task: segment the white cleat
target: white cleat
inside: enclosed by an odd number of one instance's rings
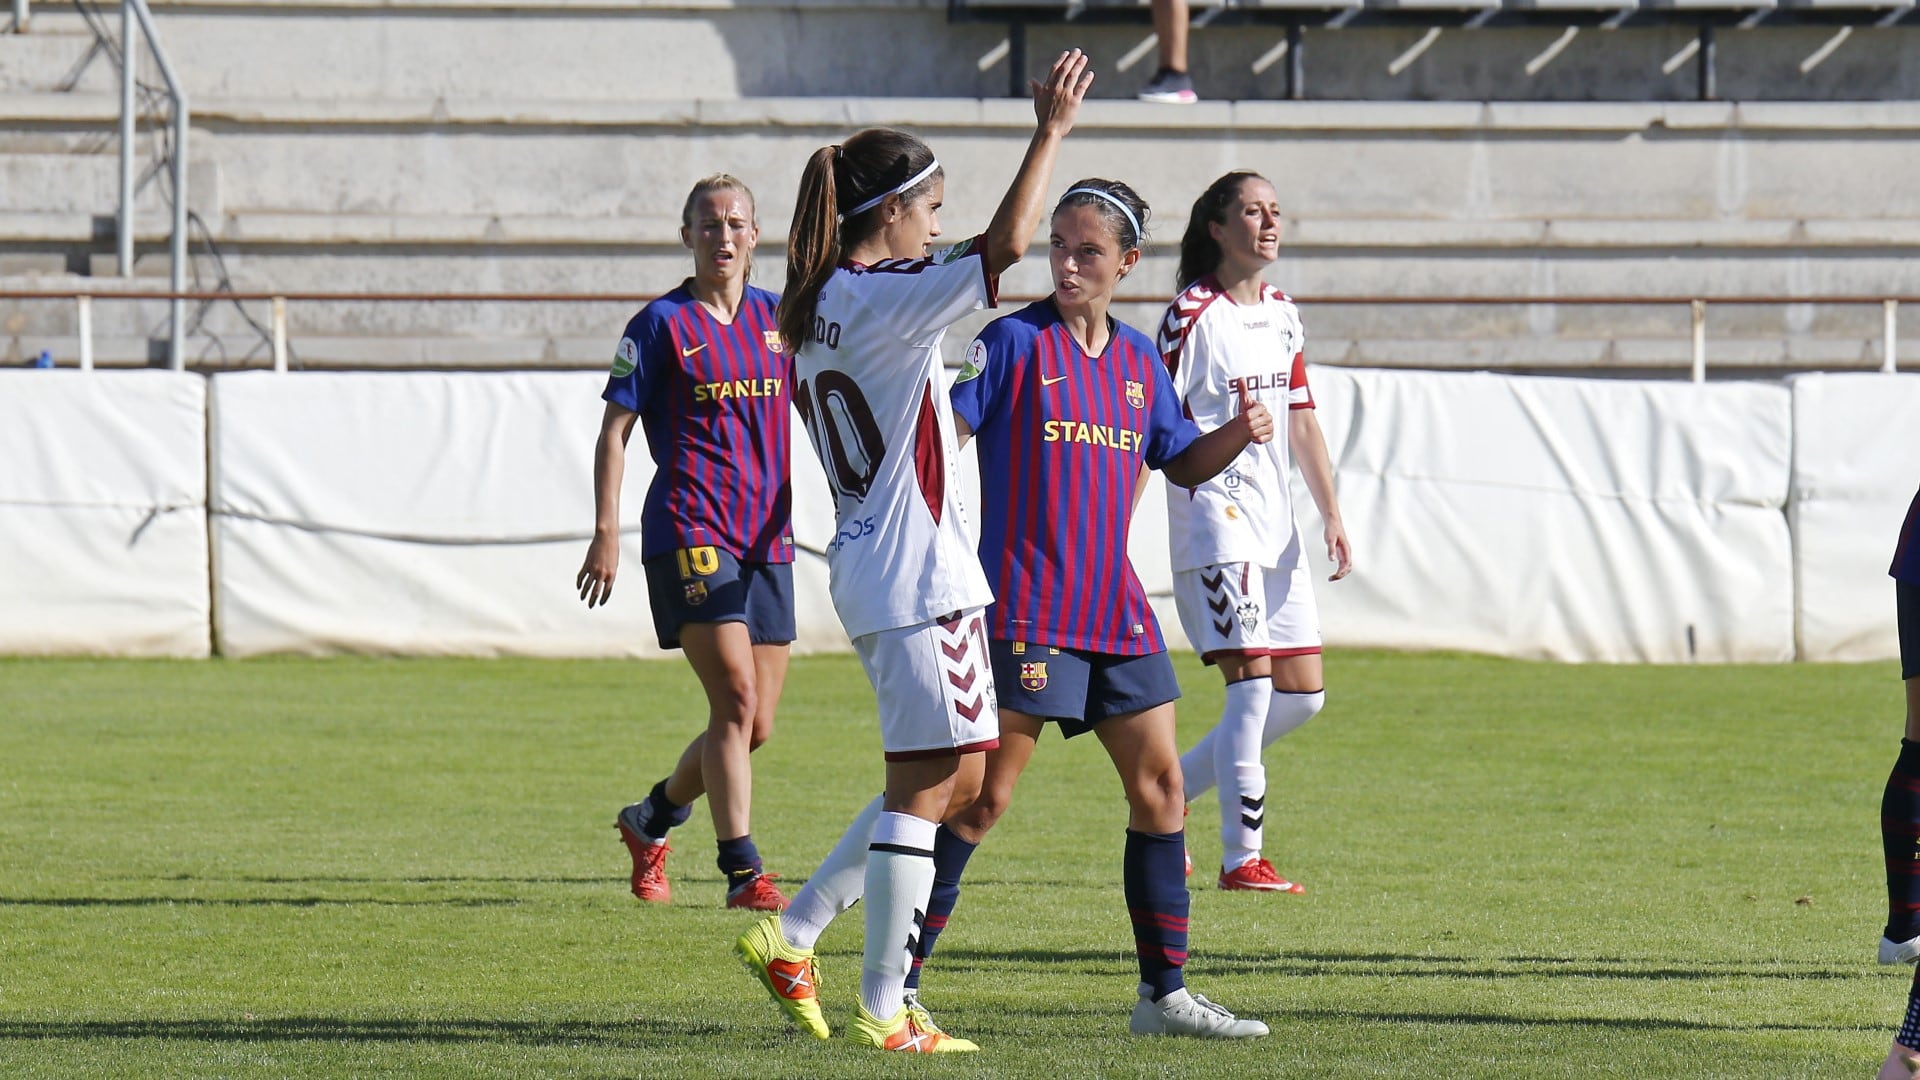
[[[1143,995],[1133,1009],[1129,1030],[1136,1035],[1172,1036],[1227,1039],[1264,1037],[1269,1033],[1268,1027],[1259,1021],[1238,1019],[1231,1012],[1201,996],[1182,988],[1155,1002]]]
[[[1903,942],[1896,942],[1884,937],[1880,941],[1878,949],[1878,962],[1883,965],[1912,964],[1920,960],[1920,936]]]

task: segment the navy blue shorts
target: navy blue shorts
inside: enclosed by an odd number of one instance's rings
[[[1903,679],[1920,678],[1920,584],[1896,581],[1896,597],[1898,632]]]
[[[1067,739],[1091,730],[1099,721],[1118,715],[1141,711],[1178,699],[1180,693],[1171,660],[1165,651],[1139,656],[1129,656],[994,639],[988,643],[999,707],[1056,722]]]
[[[738,562],[732,554],[711,546],[682,549],[643,561],[649,598],[659,644],[665,649],[680,648],[680,628],[693,623],[744,622],[753,644],[789,644],[797,637],[791,563]]]

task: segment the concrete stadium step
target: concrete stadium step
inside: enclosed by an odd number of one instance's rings
[[[944,0],[594,0],[588,3],[540,0],[510,5],[479,0],[325,0],[290,5],[263,0],[155,0],[160,36],[193,96],[300,96],[315,99],[413,97],[463,99],[509,96],[621,102],[691,98],[714,100],[785,96],[1001,97],[1013,81],[1007,28],[991,23],[949,23]],[[1689,99],[1697,77],[1684,52],[1695,37],[1686,25],[1585,29],[1566,40],[1558,27],[1477,30],[1376,27],[1309,31],[1303,51],[1310,97],[1375,99]],[[1716,40],[1721,96],[1735,99],[1882,99],[1920,96],[1920,28],[1864,27],[1838,42],[1832,27],[1810,25],[1729,31]],[[1198,90],[1208,99],[1276,99],[1285,95],[1282,27],[1201,28],[1193,36]],[[1099,73],[1095,97],[1132,97],[1155,65],[1145,20],[1131,24],[1035,24],[1026,35],[1030,75],[1064,47],[1086,47]],[[77,14],[42,2],[27,34],[85,32]],[[22,85],[44,86],[61,65],[58,56],[41,62]]]
[[[1059,176],[1117,175],[1134,183],[1159,211],[1163,236],[1204,182],[1231,167],[1253,167],[1273,176],[1311,243],[1315,221],[1368,223],[1372,243],[1393,243],[1396,232],[1513,222],[1493,244],[1659,242],[1669,222],[1694,222],[1719,232],[1685,243],[1818,243],[1824,225],[1800,230],[1800,222],[1851,221],[1830,233],[1841,243],[1890,242],[1878,222],[1920,222],[1920,187],[1903,181],[1920,103],[1798,105],[1205,104],[1185,111],[1116,102],[1091,104],[1062,157]],[[702,173],[723,168],[747,179],[759,195],[762,220],[785,221],[805,154],[861,125],[900,124],[925,133],[949,167],[948,218],[984,222],[1019,157],[1031,120],[1025,105],[1011,102],[789,99],[671,104],[211,101],[196,106],[195,161],[218,167],[221,204],[232,211],[540,217],[563,205],[580,217],[672,219],[685,186]],[[117,106],[111,99],[41,95],[0,102],[0,112],[38,120],[37,140],[110,126]]]

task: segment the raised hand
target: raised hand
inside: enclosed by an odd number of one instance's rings
[[[1038,128],[1062,137],[1071,130],[1079,107],[1094,79],[1094,73],[1088,69],[1089,58],[1078,48],[1062,53],[1055,61],[1045,80],[1030,80]]]

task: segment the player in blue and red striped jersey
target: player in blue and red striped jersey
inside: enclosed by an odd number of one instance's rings
[[[936,880],[918,956],[924,961],[957,900],[959,877],[973,848],[1005,811],[1046,721],[1057,722],[1066,737],[1093,731],[1118,771],[1129,805],[1122,874],[1142,980],[1130,1024],[1133,1033],[1235,1038],[1265,1036],[1267,1029],[1190,993],[1184,985],[1189,899],[1184,877],[1184,802],[1173,705],[1180,693],[1154,613],[1126,554],[1132,511],[1146,468],[1161,469],[1174,484],[1195,485],[1216,474],[1249,444],[1272,438],[1273,418],[1257,401],[1212,433],[1204,434],[1186,417],[1152,340],[1107,314],[1115,287],[1138,264],[1148,207],[1130,187],[1112,180],[1088,179],[1074,184],[1056,205],[1051,224],[1052,296],[989,324],[974,341],[950,394],[961,435],[977,440],[982,482],[981,560],[997,597],[987,615],[989,647],[1001,709],[1001,743],[989,756],[980,796],[944,823],[935,838]]]
[[[668,829],[687,820],[693,800],[707,794],[719,850],[717,861],[728,882],[727,907],[778,911],[787,901],[769,879],[750,834],[751,770],[748,753],[769,738],[795,632],[791,562],[789,435],[791,359],[778,336],[775,295],[747,284],[758,231],[752,194],[740,180],[720,174],[698,182],[683,208],[682,239],[694,253],[694,276],[644,308],[626,327],[604,392],[605,408],[595,459],[596,528],[576,585],[589,608],[609,601],[619,560],[620,502],[626,443],[638,420],[657,468],[643,508],[641,555],[660,646],[682,649],[707,693],[707,729],[687,746],[669,776],[654,785],[648,797],[619,811],[615,824],[633,859],[631,889],[640,900],[668,903],[671,893],[665,870]]]
[[[1877,955],[1882,964],[1912,964],[1920,960],[1920,494],[1916,494],[1903,523],[1889,573],[1895,580],[1898,638],[1907,707],[1901,751],[1884,790],[1881,814],[1889,898],[1889,917]],[[1880,1080],[1907,1080],[1920,1075],[1920,973],[1916,972],[1903,1022],[1878,1075]]]

